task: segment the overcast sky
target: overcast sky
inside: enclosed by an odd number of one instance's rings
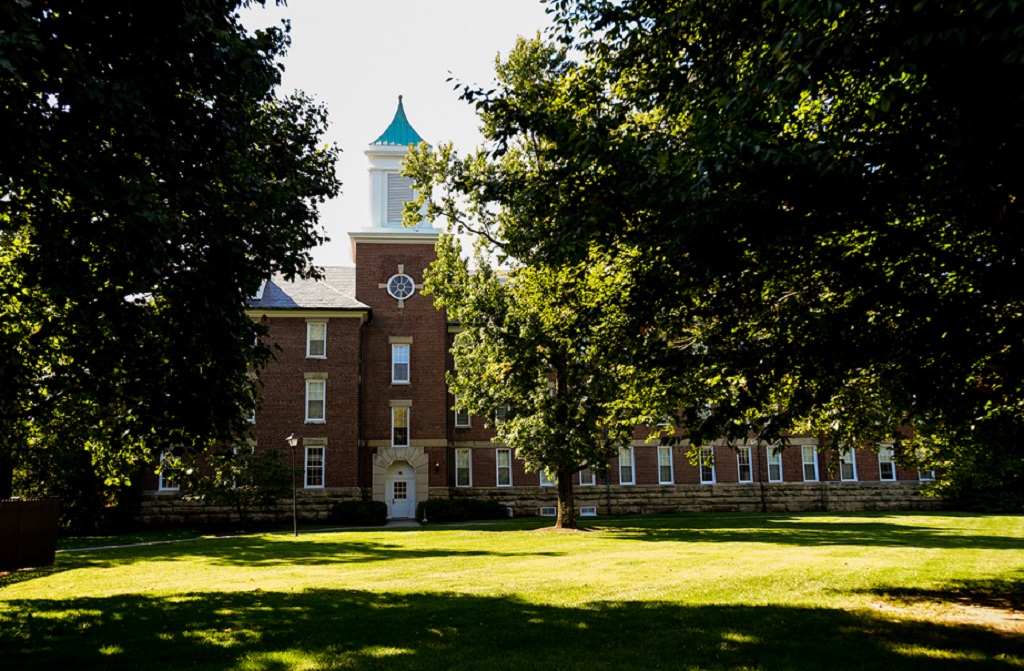
[[[242,10],[243,22],[250,29],[279,24],[285,17],[291,21],[292,46],[284,62],[284,90],[300,89],[328,106],[330,126],[326,139],[343,149],[337,167],[343,194],[321,208],[321,219],[332,241],[313,252],[318,265],[352,265],[347,231],[369,225],[369,207],[367,161],[363,151],[391,122],[401,93],[409,122],[428,143],[452,142],[463,151],[481,143],[473,107],[460,100],[448,77],[469,83],[489,84],[493,79],[495,56],[508,54],[518,36],[531,37],[550,23],[539,0],[289,0],[287,7],[266,6]]]

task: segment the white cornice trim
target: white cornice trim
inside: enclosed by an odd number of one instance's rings
[[[305,308],[291,309],[281,308],[260,310],[256,308],[251,308],[246,310],[247,315],[253,319],[258,320],[264,317],[279,317],[309,319],[338,318],[359,318],[363,324],[368,321],[370,310],[366,309],[358,309],[347,311],[343,311],[335,309],[313,309]]]
[[[347,233],[354,243],[369,242],[380,244],[435,244],[439,237],[440,231],[435,229],[398,229],[371,228]]]

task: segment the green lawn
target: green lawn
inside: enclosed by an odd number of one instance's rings
[[[63,669],[501,669],[930,669],[1024,669],[1024,517],[897,513],[844,515],[696,516],[597,519],[586,534],[537,530],[541,521],[460,527],[373,530],[186,540],[169,544],[61,553],[56,567],[0,577],[0,667],[21,671]]]

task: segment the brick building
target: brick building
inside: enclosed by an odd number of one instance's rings
[[[398,173],[409,145],[422,140],[407,120],[400,97],[397,113],[388,128],[366,150],[370,175],[370,226],[350,233],[354,267],[327,267],[322,282],[270,280],[249,306],[252,318],[268,320],[270,339],[281,347],[277,359],[263,374],[264,390],[254,429],[256,447],[286,448],[285,436],[298,435],[297,463],[303,470],[300,499],[307,516],[324,516],[330,501],[368,496],[387,503],[391,518],[414,517],[417,503],[431,497],[477,496],[498,499],[517,515],[550,514],[557,498],[554,483],[526,469],[511,451],[491,442],[484,419],[454,412],[444,373],[452,367],[450,348],[453,336],[444,315],[420,292],[424,270],[433,259],[438,231],[425,221],[413,229],[401,226],[403,204],[412,196],[410,181]],[[936,502],[919,497],[919,481],[932,476],[895,465],[891,451],[853,450],[845,453],[821,452],[815,438],[795,438],[786,449],[754,444],[741,446],[718,444],[704,448],[706,465],[690,464],[684,447],[662,447],[637,438],[601,474],[586,470],[576,475],[578,504],[585,513],[665,512],[683,510],[761,510],[930,508]],[[158,507],[160,492],[174,494],[173,483],[158,482],[150,509]]]

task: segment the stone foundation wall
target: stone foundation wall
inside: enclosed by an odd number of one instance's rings
[[[136,520],[144,525],[161,526],[218,524],[237,522],[239,518],[233,507],[205,505],[201,502],[184,500],[177,492],[145,495]],[[361,490],[353,487],[316,490],[300,490],[297,495],[296,504],[298,518],[304,522],[316,521],[326,522],[333,503],[348,500],[359,500],[363,498]],[[293,501],[289,498],[281,500],[275,508],[267,510],[254,510],[250,516],[253,521],[260,522],[291,520]]]
[[[610,491],[600,486],[574,488],[577,510],[582,506],[596,506],[599,515],[610,515],[691,512],[758,512],[762,510],[761,487],[756,484],[739,484],[613,487]],[[818,483],[764,483],[764,505],[769,512],[903,510],[932,510],[942,508],[943,500],[920,495],[920,482],[903,482],[864,484],[822,482]],[[557,493],[554,487],[517,487],[513,489],[499,488],[434,488],[430,490],[430,498],[490,498],[512,508],[514,516],[537,516],[541,506],[556,506]]]

